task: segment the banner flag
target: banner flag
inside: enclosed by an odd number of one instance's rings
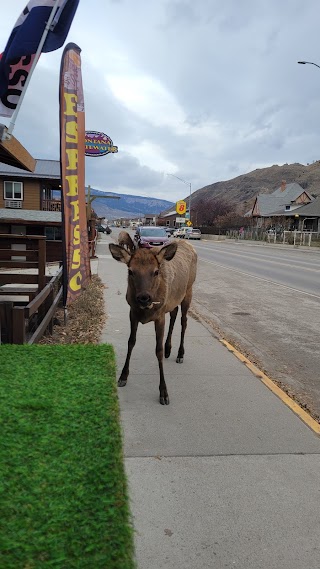
[[[80,0],[30,0],[18,19],[12,31],[4,51],[0,56],[0,116],[11,117],[17,105],[35,58],[36,53],[43,37],[45,37],[41,52],[49,52],[60,48],[66,40],[71,24]],[[55,13],[50,28],[46,27],[53,9]]]
[[[70,43],[64,49],[61,63],[60,76],[60,150],[62,193],[62,213],[64,240],[64,306],[70,304],[81,293],[81,289],[88,285],[90,278],[90,263],[86,214],[85,179],[85,123],[84,100],[82,83],[80,49],[77,45]]]
[[[0,116],[7,117],[11,117],[16,109],[26,81],[35,58],[35,54],[32,55],[24,56],[13,61],[10,65],[9,76],[6,85],[7,85],[6,90],[0,97]],[[1,82],[0,84],[0,90],[1,88]]]

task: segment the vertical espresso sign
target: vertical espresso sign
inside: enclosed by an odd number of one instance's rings
[[[60,74],[60,156],[61,166],[64,242],[64,306],[70,304],[80,293],[82,288],[86,287],[90,279],[90,263],[86,215],[85,180],[85,123],[84,100],[82,84],[80,49],[77,45],[69,43],[63,53]]]

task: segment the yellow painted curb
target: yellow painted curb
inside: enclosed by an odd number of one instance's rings
[[[320,424],[316,421],[297,403],[263,372],[252,363],[247,357],[242,354],[233,346],[228,341],[221,339],[221,343],[241,361],[245,364],[252,373],[257,377],[286,405],[311,429],[318,435],[320,435]]]

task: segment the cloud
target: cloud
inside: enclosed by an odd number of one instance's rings
[[[91,0],[80,4],[68,38],[81,46],[81,53],[87,129],[105,131],[119,148],[119,154],[100,158],[86,159],[86,181],[94,187],[176,200],[188,195],[188,186],[165,175],[169,172],[191,183],[194,189],[247,172],[257,167],[294,162],[307,163],[319,158],[320,136],[318,127],[320,70],[311,65],[299,66],[296,62],[300,60],[314,61],[318,52],[318,3],[314,0],[304,3],[299,0],[284,0],[280,3],[275,0],[233,0],[223,3],[217,0],[160,0],[156,2],[120,0],[112,1]],[[21,109],[14,133],[35,157],[58,159],[59,153],[59,111],[58,100],[59,72],[62,50],[41,56]],[[25,0],[17,0],[7,5],[0,22],[0,49],[5,46],[13,25],[25,4]]]

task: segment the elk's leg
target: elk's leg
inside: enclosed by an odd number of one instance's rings
[[[178,363],[183,363],[183,359],[185,351],[184,348],[184,341],[185,333],[187,326],[187,313],[189,309],[191,303],[192,295],[192,289],[187,291],[186,295],[181,304],[181,333],[180,344],[176,361]]]
[[[133,348],[136,342],[136,337],[138,325],[138,321],[130,310],[130,327],[131,325],[130,335],[128,341],[128,349],[126,358],[125,363],[118,381],[118,387],[122,387],[126,385],[129,373],[129,364]]]
[[[156,354],[158,361],[160,376],[160,382],[159,386],[160,396],[160,404],[165,405],[169,405],[169,398],[165,381],[164,377],[163,366],[163,341],[164,337],[165,317],[163,316],[160,320],[155,321],[156,343]]]
[[[171,339],[173,330],[177,315],[178,311],[178,305],[174,310],[170,312],[170,323],[167,338],[165,344],[165,358],[167,358],[170,356],[171,352],[172,345],[171,344]]]

